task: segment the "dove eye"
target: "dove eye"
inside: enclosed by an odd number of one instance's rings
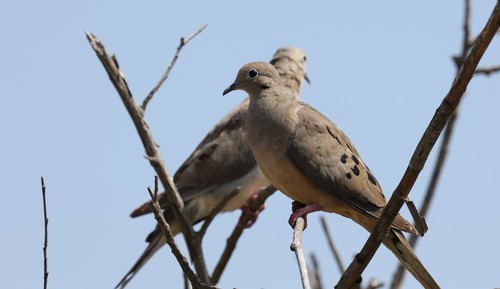
[[[254,78],[259,75],[259,74],[258,70],[254,69],[251,69],[248,73],[249,78]]]
[[[306,63],[307,61],[307,57],[305,56],[304,55],[303,59]]]

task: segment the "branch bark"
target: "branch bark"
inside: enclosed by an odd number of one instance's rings
[[[41,177],[42,195],[43,202],[44,224],[44,244],[43,248],[44,264],[44,273],[43,277],[44,283],[44,289],[48,289],[48,274],[49,276],[48,269],[48,222],[49,222],[48,218],[46,200],[46,189],[45,182],[43,177]]]
[[[154,193],[149,186],[148,191],[152,200],[151,208],[158,223],[166,239],[167,244],[169,245],[173,254],[176,258],[178,262],[186,276],[188,278],[194,289],[215,289],[216,287],[208,285],[204,283],[200,279],[191,269],[187,260],[182,254],[176,244],[169,225],[166,221],[163,215],[162,210],[159,204],[158,199],[158,178],[159,177],[155,176],[154,187]]]
[[[438,155],[426,193],[424,200],[420,209],[421,216],[425,218],[429,209],[431,203],[446,159],[455,123],[458,116],[458,107],[448,120],[440,147]],[[455,62],[458,73],[463,61],[469,52],[472,45],[470,37],[470,15],[471,5],[470,0],[464,0],[464,7],[463,36],[461,55],[453,58]],[[391,284],[391,289],[396,289],[401,288],[406,272],[405,268],[400,264],[395,272],[393,280]],[[488,75],[500,71],[500,66],[490,66],[492,67],[477,68],[474,73],[476,75],[483,74]],[[419,239],[418,236],[410,236],[408,241],[411,246],[415,247]]]
[[[203,255],[201,246],[194,246],[193,241],[194,231],[190,223],[185,217],[182,211],[184,204],[169,174],[156,144],[147,124],[144,113],[144,109],[136,104],[115,56],[110,56],[105,49],[101,41],[91,33],[87,32],[86,36],[97,56],[103,65],[110,79],[121,98],[134,124],[146,151],[146,157],[150,162],[165,189],[167,199],[173,212],[179,223],[180,228],[191,256],[193,259],[196,270],[200,278],[206,283],[210,282],[208,273]]]
[[[399,184],[393,193],[388,203],[369,238],[361,251],[350,265],[341,278],[336,288],[350,288],[359,278],[379,247],[383,239],[387,234],[394,219],[402,206],[424,165],[429,155],[431,150],[449,118],[459,103],[475,71],[480,60],[500,26],[500,7],[498,1],[486,25],[474,43],[450,89],[440,105],[420,141]]]
[[[302,234],[304,227],[305,223],[304,219],[301,217],[298,218],[294,228],[293,240],[290,246],[291,251],[295,252],[296,258],[298,263],[303,289],[310,289],[312,288],[310,283],[308,270],[305,258],[302,247]]]

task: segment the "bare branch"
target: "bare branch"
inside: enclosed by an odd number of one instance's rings
[[[447,156],[449,145],[453,131],[458,112],[456,109],[451,116],[446,126],[435,166],[432,173],[431,179],[427,188],[424,200],[420,209],[421,216],[425,218],[429,209],[431,203],[436,190],[437,185]],[[391,288],[394,289],[401,288],[406,272],[406,270],[402,264],[400,264],[395,272],[393,280],[391,284]],[[409,243],[414,249],[419,239],[418,236],[411,235],[409,239]]]
[[[211,280],[212,284],[217,284],[228,263],[230,258],[236,247],[238,241],[247,225],[250,220],[251,216],[247,215],[243,215],[238,222],[232,233],[226,241],[226,246],[212,274]],[[254,211],[264,204],[267,198],[273,194],[276,190],[275,186],[270,185],[259,192],[257,199],[252,203],[250,209]]]
[[[426,216],[432,200],[435,193],[437,184],[439,180],[446,158],[454,126],[458,113],[458,107],[451,116],[447,123],[442,141],[435,166],[432,173],[431,179],[428,186],[423,203],[420,209],[422,217]],[[463,30],[464,32],[462,50],[462,55],[460,56],[453,57],[457,66],[457,73],[460,68],[461,62],[466,56],[471,46],[470,29],[470,0],[465,0],[464,7],[464,17]],[[391,284],[391,289],[396,289],[401,288],[406,272],[405,268],[400,264],[395,272],[393,280]],[[500,70],[500,66],[494,66],[487,68],[477,68],[474,73],[475,75],[482,74],[489,75]],[[412,235],[409,239],[409,244],[413,247],[415,247],[419,238]]]
[[[44,222],[44,244],[43,248],[44,264],[44,274],[43,278],[44,282],[44,289],[47,289],[48,283],[48,251],[47,253],[48,247],[48,222],[49,222],[47,213],[46,196],[46,188],[45,184],[44,179],[45,178],[41,177],[42,195],[43,202]]]
[[[344,273],[336,287],[339,288],[349,288],[358,280],[388,232],[394,219],[402,206],[424,165],[429,155],[432,148],[436,142],[447,121],[459,103],[475,71],[480,60],[500,26],[500,3],[497,1],[496,5],[486,25],[474,43],[450,89],[440,105],[420,141],[399,184],[393,193],[389,201],[375,227],[362,250]]]
[[[424,217],[420,214],[415,205],[408,197],[405,201],[410,212],[415,222],[415,226],[419,233],[419,235],[423,237],[428,230],[428,227]]]
[[[320,221],[324,232],[327,239],[328,244],[333,254],[336,261],[341,274],[345,271],[345,267],[344,263],[341,258],[340,254],[333,241],[332,235],[329,230],[326,220],[324,216],[320,216]]]
[[[476,69],[475,73],[476,75],[480,75],[482,74],[488,76],[489,76],[494,73],[496,73],[500,71],[500,65],[496,66],[484,67]]]
[[[465,57],[473,44],[473,40],[471,39],[470,32],[470,15],[471,7],[470,0],[465,0],[464,11],[464,15],[463,30],[464,34],[462,48],[462,59],[465,59]]]
[[[150,92],[144,100],[141,106],[141,108],[145,111],[149,102],[152,98],[153,96],[158,90],[163,83],[168,77],[178,58],[183,47],[196,36],[202,32],[208,25],[207,23],[200,28],[192,34],[186,38],[184,38],[184,37],[180,39],[180,43],[172,60],[165,73],[164,74],[155,86]]]
[[[162,210],[158,202],[158,178],[159,177],[155,176],[155,184],[154,193],[149,186],[148,191],[152,200],[151,208],[158,223],[166,239],[167,244],[169,245],[173,254],[176,258],[178,262],[184,273],[191,283],[194,289],[203,289],[207,288],[214,289],[218,287],[208,285],[203,283],[197,275],[191,269],[187,260],[182,254],[176,244],[169,225],[166,221],[163,215]]]
[[[294,228],[293,240],[290,246],[290,249],[295,252],[295,253],[299,267],[300,274],[302,283],[302,287],[305,289],[311,289],[311,284],[309,279],[309,275],[304,254],[302,248],[302,233],[304,228],[304,224],[305,224],[304,220],[301,216],[300,218],[298,218]]]
[[[311,254],[311,260],[313,267],[312,277],[311,284],[313,289],[323,289],[322,281],[321,278],[321,274],[318,261],[315,254]]]
[[[101,41],[91,33],[87,32],[86,35],[93,49],[106,70],[110,79],[121,98],[135,126],[146,151],[146,157],[155,170],[161,181],[166,193],[165,194],[172,210],[176,218],[179,222],[180,229],[183,234],[191,256],[193,259],[197,272],[205,283],[209,283],[209,278],[201,248],[194,246],[192,241],[194,234],[193,228],[182,212],[184,205],[175,185],[167,170],[157,146],[147,124],[144,114],[144,110],[136,104],[115,56],[110,56],[105,49]]]

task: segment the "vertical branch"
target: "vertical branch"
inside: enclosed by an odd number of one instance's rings
[[[295,253],[299,267],[300,274],[302,283],[303,289],[312,289],[311,284],[309,279],[309,275],[305,258],[302,247],[302,234],[304,227],[304,223],[305,225],[304,219],[301,217],[297,219],[295,227],[294,226],[293,240],[289,248]]]
[[[322,281],[321,278],[321,274],[319,264],[317,258],[315,254],[311,254],[311,260],[313,269],[312,276],[313,277],[311,283],[313,289],[323,289]]]
[[[500,26],[500,5],[497,0],[496,5],[485,27],[475,41],[470,52],[465,59],[458,74],[453,83],[448,93],[443,100],[423,135],[397,188],[396,188],[370,236],[359,254],[344,273],[336,287],[338,288],[350,288],[359,278],[379,247],[383,239],[387,234],[395,217],[401,208],[423,167],[430,153],[446,123],[455,109],[459,104],[462,97],[475,71],[480,60]]]
[[[47,253],[48,247],[48,222],[49,222],[47,213],[46,198],[46,188],[45,184],[44,179],[45,178],[41,177],[42,195],[43,201],[44,223],[44,244],[43,248],[44,264],[44,278],[43,276],[44,284],[44,289],[47,289],[48,281],[48,251]]]

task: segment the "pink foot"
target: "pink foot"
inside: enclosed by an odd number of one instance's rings
[[[307,226],[307,214],[318,211],[322,210],[324,207],[318,204],[316,204],[306,205],[297,201],[293,201],[292,204],[292,213],[290,216],[289,221],[288,221],[291,227],[294,228],[296,223],[297,219],[301,217],[304,219],[304,231]]]
[[[265,204],[260,205],[257,209],[256,211],[252,210],[252,206],[258,196],[258,193],[254,193],[248,199],[246,204],[242,206],[242,214],[240,218],[240,222],[243,222],[246,228],[250,228],[256,221],[258,217],[259,213],[265,209]]]

